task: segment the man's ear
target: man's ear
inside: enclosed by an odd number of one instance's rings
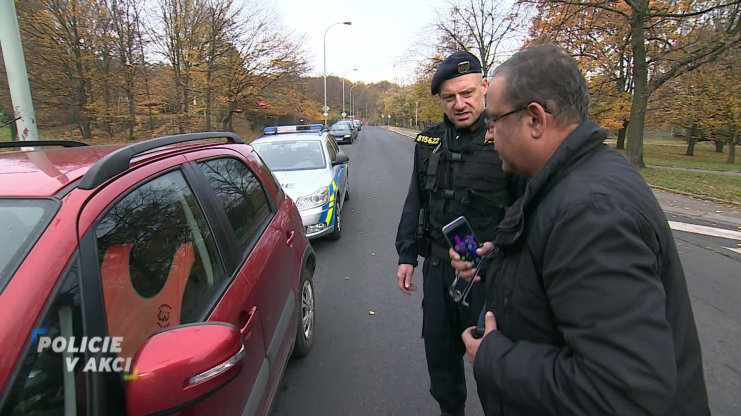
[[[536,102],[532,102],[527,106],[528,127],[530,128],[532,136],[536,139],[542,137],[550,120],[547,119],[547,114],[543,106]]]
[[[485,77],[483,77],[482,84],[484,94],[485,96],[488,90],[489,82],[488,84],[488,79]]]

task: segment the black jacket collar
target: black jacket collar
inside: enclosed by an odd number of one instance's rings
[[[575,130],[568,135],[541,169],[528,183],[524,194],[507,209],[504,217],[498,226],[494,243],[498,245],[511,245],[520,238],[525,226],[525,214],[532,203],[546,193],[549,187],[560,179],[578,159],[589,153],[603,142],[606,137],[606,131],[587,119],[579,125]]]
[[[457,129],[453,123],[445,113],[444,115],[443,124],[446,130],[450,130],[453,132],[462,136],[477,136],[483,132],[484,134],[486,130],[485,121],[485,115],[483,110],[479,117],[474,124],[477,128],[473,131],[471,131],[470,128],[461,130]]]

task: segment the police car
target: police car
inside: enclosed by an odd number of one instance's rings
[[[251,144],[273,173],[286,193],[295,201],[302,219],[306,236],[311,239],[326,237],[330,239],[339,239],[342,231],[341,212],[345,201],[349,199],[348,156],[340,150],[333,137],[323,130],[321,124],[292,126],[273,126],[264,128],[264,135],[254,140]]]

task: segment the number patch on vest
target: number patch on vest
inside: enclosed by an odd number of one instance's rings
[[[440,143],[440,138],[438,137],[430,137],[419,134],[416,138],[415,141],[427,144],[436,145]]]

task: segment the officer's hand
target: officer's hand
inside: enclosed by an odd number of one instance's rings
[[[414,266],[410,264],[400,264],[397,269],[397,278],[399,289],[406,294],[410,295],[412,291],[416,291],[417,289],[416,285],[412,283],[412,277],[414,270]]]
[[[492,311],[488,311],[485,316],[485,326],[484,335],[479,339],[474,338],[471,331],[476,328],[475,325],[464,330],[461,336],[463,342],[466,348],[466,354],[468,359],[471,364],[474,364],[476,354],[480,345],[482,340],[490,333],[497,329],[496,319]]]

